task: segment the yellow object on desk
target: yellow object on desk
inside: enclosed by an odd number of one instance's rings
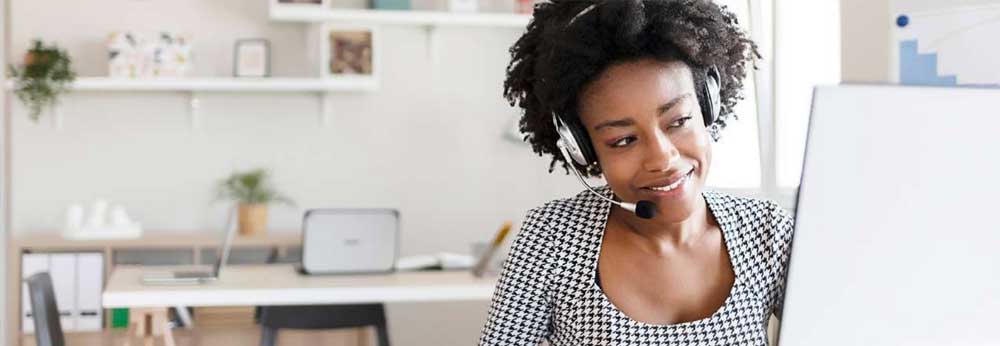
[[[483,254],[473,269],[473,276],[480,277],[482,276],[492,257],[503,242],[512,227],[512,223],[510,221],[506,221],[499,231],[498,231],[493,240]]]

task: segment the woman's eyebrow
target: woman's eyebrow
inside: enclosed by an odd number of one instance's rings
[[[595,132],[600,130],[604,128],[613,127],[627,127],[633,125],[634,121],[630,118],[626,118],[624,119],[610,120],[599,124],[594,127]]]
[[[619,119],[606,121],[594,126],[593,130],[596,132],[609,127],[627,127],[633,125],[634,121],[630,118],[626,118],[624,119]],[[665,113],[685,99],[691,97],[692,93],[686,93],[676,97],[657,108],[658,114],[661,115]]]
[[[658,109],[658,114],[662,115],[678,104],[685,99],[690,97],[693,95],[690,93],[686,93],[677,97],[662,105]]]

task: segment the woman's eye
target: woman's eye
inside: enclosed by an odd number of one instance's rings
[[[669,128],[677,128],[684,127],[688,121],[692,119],[692,117],[688,116],[684,117],[676,120],[669,125]]]
[[[631,143],[635,141],[635,137],[629,136],[628,137],[624,137],[613,142],[612,143],[612,147],[624,147]]]

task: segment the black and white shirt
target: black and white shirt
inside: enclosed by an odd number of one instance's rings
[[[611,303],[596,282],[598,257],[611,204],[585,191],[574,197],[553,201],[528,212],[501,272],[488,317],[479,341],[479,345],[538,345],[543,339],[555,346],[603,345],[767,345],[767,323],[772,313],[780,314],[793,226],[792,217],[774,202],[737,197],[717,192],[704,192],[703,196],[721,228],[736,277],[729,296],[715,313],[705,319],[668,325],[654,325],[631,319]],[[611,198],[610,187],[604,186],[596,191]]]

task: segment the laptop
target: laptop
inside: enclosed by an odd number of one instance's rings
[[[303,257],[301,271],[307,274],[339,274],[388,273],[394,271],[398,252],[399,212],[393,209],[312,209],[305,212],[303,224]]]
[[[214,281],[218,279],[221,273],[222,268],[227,262],[236,228],[235,222],[236,212],[236,207],[232,207],[229,212],[226,224],[222,249],[221,254],[214,265],[210,270],[201,270],[179,271],[164,273],[148,273],[143,275],[142,280],[143,284],[154,285],[188,285],[199,284]]]
[[[1000,345],[997,313],[1000,309],[1000,228],[995,221],[1000,190],[1000,129],[1000,117],[996,107],[1000,89],[844,85],[816,88],[796,214],[796,223],[778,339],[780,346],[909,345]]]

